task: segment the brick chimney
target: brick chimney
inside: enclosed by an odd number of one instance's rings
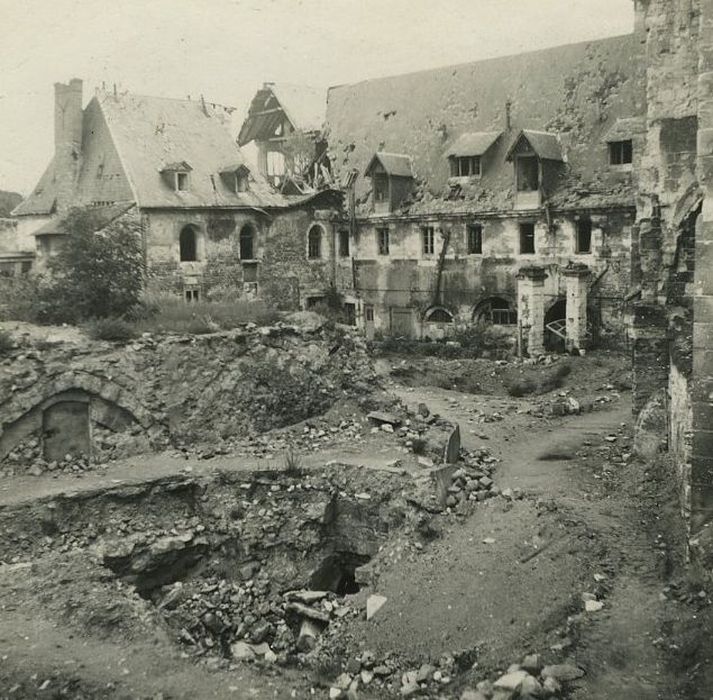
[[[57,195],[57,209],[59,213],[65,213],[74,203],[77,179],[80,171],[81,163],[82,128],[83,119],[82,102],[82,80],[74,78],[67,84],[55,83],[55,179]]]

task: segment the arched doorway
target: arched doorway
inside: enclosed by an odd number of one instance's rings
[[[556,300],[545,313],[545,349],[552,352],[565,352],[566,346],[566,317],[567,313],[566,302],[566,298],[562,297]]]
[[[478,303],[473,311],[473,322],[478,325],[488,325],[513,326],[517,324],[517,312],[508,300],[502,297],[493,296],[485,299]]]
[[[192,262],[197,260],[197,238],[198,236],[196,227],[192,225],[186,225],[180,230],[179,238],[180,262]]]

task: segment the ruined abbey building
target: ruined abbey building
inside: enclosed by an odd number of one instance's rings
[[[66,233],[61,223],[71,207],[94,206],[106,225],[129,218],[141,225],[149,288],[175,292],[192,301],[212,291],[237,290],[250,299],[261,294],[289,308],[300,305],[301,289],[324,291],[328,284],[329,240],[324,226],[313,227],[316,218],[330,218],[329,210],[338,209],[339,194],[333,191],[294,195],[280,194],[258,173],[250,169],[230,133],[230,110],[201,100],[178,100],[99,91],[82,110],[82,81],[55,85],[55,155],[31,195],[15,209],[20,235],[35,237],[38,268],[54,253]],[[313,228],[320,236],[320,260],[308,260],[307,232]]]

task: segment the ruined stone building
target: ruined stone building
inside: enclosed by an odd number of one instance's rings
[[[713,65],[713,2],[709,0],[638,0],[636,17],[645,37],[647,107],[645,144],[640,171],[631,283],[637,295],[633,308],[634,411],[637,418],[637,450],[644,458],[668,447],[684,516],[689,529],[690,555],[710,571],[713,560],[713,277]]]
[[[330,262],[332,243],[331,210],[338,208],[339,194],[332,191],[312,192],[306,195],[278,193],[259,172],[251,171],[229,131],[229,109],[200,100],[178,100],[99,91],[83,110],[82,81],[76,79],[67,84],[55,84],[55,155],[32,193],[13,211],[23,235],[35,237],[39,268],[67,234],[62,221],[71,207],[93,206],[106,226],[129,219],[141,231],[149,288],[181,293],[190,301],[209,293],[236,292],[251,298],[260,294],[286,306],[299,306],[305,295],[315,291],[322,296],[331,281]]]
[[[326,107],[326,91],[308,86],[300,86],[282,83],[265,83],[252,99],[248,114],[238,134],[238,145],[244,147],[251,143],[255,146],[258,171],[276,188],[284,192],[302,192],[306,189],[330,184],[329,162],[323,130]]]
[[[635,219],[635,172],[641,160],[644,141],[645,97],[640,39],[630,35],[330,88],[325,129],[335,177],[350,188],[354,214],[339,245],[337,285],[358,308],[358,318],[367,330],[411,336],[441,337],[460,324],[492,324],[514,331],[520,326],[523,343],[531,353],[541,352],[545,344],[560,345],[565,334],[570,347],[586,347],[593,334],[625,335],[631,252],[631,229]]]

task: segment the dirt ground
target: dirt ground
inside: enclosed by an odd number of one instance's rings
[[[418,690],[416,697],[455,698],[484,679],[494,680],[526,654],[539,653],[546,663],[570,663],[584,670],[583,677],[564,687],[558,698],[627,700],[702,700],[713,695],[710,637],[713,621],[708,593],[683,568],[683,532],[665,457],[646,465],[632,455],[630,399],[625,356],[597,353],[565,360],[573,366],[563,385],[542,394],[510,397],[506,387],[517,374],[547,372],[548,368],[470,361],[393,358],[378,360],[387,390],[413,409],[425,403],[432,412],[459,424],[465,450],[487,449],[498,462],[493,477],[503,495],[484,501],[465,513],[454,507],[429,516],[429,537],[419,537],[409,528],[394,531],[369,564],[371,582],[342,600],[357,613],[325,634],[325,647],[341,658],[332,672],[359,673],[352,661],[366,653],[401,670],[448,666],[444,659],[456,660],[446,679]],[[89,564],[83,552],[73,550],[0,563],[0,698],[327,698],[333,677],[323,684],[306,666],[270,666],[258,663],[221,663],[209,658],[193,659],[176,644],[148,604],[109,571]],[[0,481],[0,510],[67,491],[100,490],[118,482],[130,484],[181,472],[255,468],[256,457],[244,454],[204,460],[191,456],[162,455],[112,465],[78,479],[66,474],[55,478],[14,477]],[[304,469],[328,472],[337,461],[359,469],[409,471],[414,464],[391,436],[366,431],[336,445],[325,445],[304,455]],[[546,406],[569,397],[594,409],[573,415],[551,414]],[[358,698],[403,696],[397,676],[394,686],[359,687]],[[363,614],[367,599],[377,593],[387,600],[370,620]],[[325,421],[337,423],[345,419],[336,411]],[[586,598],[602,604],[586,612]]]

